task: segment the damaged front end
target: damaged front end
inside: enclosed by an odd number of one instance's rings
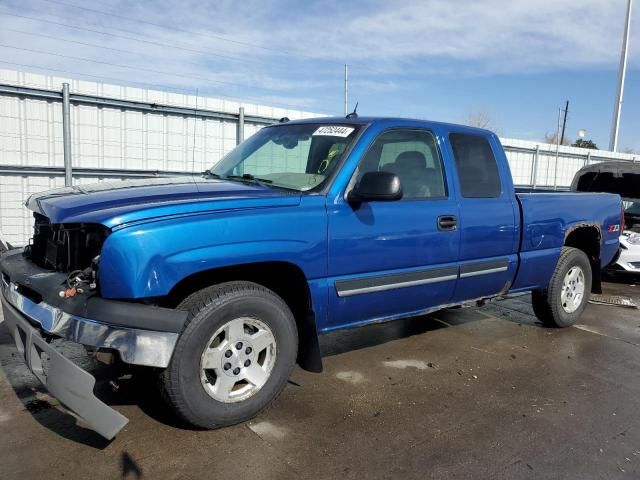
[[[18,350],[33,373],[64,406],[102,436],[111,439],[127,422],[126,418],[99,400],[93,393],[95,378],[63,356],[49,343],[52,338],[63,338],[82,345],[90,351],[114,357],[126,364],[162,368],[168,366],[176,343],[187,316],[186,312],[163,308],[131,301],[121,301],[102,298],[100,294],[99,269],[100,249],[109,232],[101,225],[51,225],[44,216],[35,213],[36,219],[33,241],[26,248],[12,250],[0,257],[1,287],[1,298],[5,322],[14,338]]]
[[[25,254],[35,265],[56,271],[69,273],[90,267],[94,259],[99,255],[103,244],[110,231],[102,225],[90,224],[51,224],[47,218],[37,213],[34,213],[35,220],[33,237],[31,242],[25,249]]]

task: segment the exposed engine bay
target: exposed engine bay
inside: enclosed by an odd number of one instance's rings
[[[94,224],[53,224],[44,216],[34,213],[35,220],[33,237],[31,243],[24,249],[24,255],[36,265],[49,270],[68,274],[65,288],[58,293],[62,297],[69,298],[79,293],[96,289],[97,271],[100,251],[109,231],[106,227]]]
[[[91,266],[94,259],[99,255],[103,244],[109,232],[107,228],[100,225],[90,224],[51,224],[47,218],[35,212],[34,234],[31,243],[25,248],[25,255],[38,266],[60,272],[71,272],[77,270],[83,270]]]

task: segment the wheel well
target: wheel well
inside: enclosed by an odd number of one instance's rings
[[[565,245],[579,249],[585,252],[590,259],[600,258],[600,239],[601,237],[599,229],[593,226],[581,226],[573,229],[565,236]]]
[[[241,280],[254,282],[272,290],[284,300],[297,318],[301,314],[306,314],[311,306],[310,295],[306,278],[303,272],[295,265],[285,262],[264,262],[258,263],[218,268],[197,273],[185,278],[178,283],[165,298],[165,306],[174,308],[189,295],[206,287],[224,282]]]
[[[160,305],[175,309],[187,296],[208,286],[230,281],[250,281],[261,285],[273,291],[284,300],[291,310],[295,318],[300,340],[299,345],[298,362],[302,368],[312,371],[322,371],[322,366],[320,352],[312,305],[311,296],[305,274],[300,268],[293,264],[286,262],[262,262],[218,268],[196,273],[180,281],[162,301]]]
[[[575,227],[566,235],[564,245],[570,247],[576,248],[583,251],[589,259],[591,264],[593,280],[592,283],[592,292],[597,293],[601,293],[601,279],[600,256],[600,248],[601,232],[597,227],[584,225]]]

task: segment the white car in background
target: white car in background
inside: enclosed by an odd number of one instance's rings
[[[620,255],[616,263],[611,266],[620,272],[620,268],[626,272],[640,274],[640,201],[623,198],[625,225],[625,229],[620,238],[620,244],[621,248]]]
[[[640,275],[640,233],[627,230],[625,230],[620,238],[621,253],[615,264],[616,271],[621,269],[627,272]]]

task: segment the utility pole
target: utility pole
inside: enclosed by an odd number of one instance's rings
[[[71,143],[71,130],[70,111],[71,109],[69,83],[63,83],[62,96],[63,128],[63,153],[65,176],[65,186],[72,186],[73,181],[72,172]]]
[[[569,100],[567,100],[566,103],[564,111],[564,116],[560,140],[560,144],[563,145],[564,143],[564,139],[566,124],[568,111],[569,105]]]
[[[345,117],[349,112],[348,111],[348,64],[344,64],[344,113]]]
[[[556,150],[555,154],[554,177],[554,181],[553,190],[557,190],[557,182],[558,168],[559,158],[560,130],[560,126],[562,109],[560,107],[558,110],[557,126],[556,133]]]
[[[624,87],[627,65],[628,47],[628,43],[630,31],[632,4],[632,0],[628,0],[626,17],[621,54],[618,77],[618,81],[616,99],[614,104],[614,108],[610,139],[609,150],[614,152],[617,151],[618,137],[621,112],[621,109],[623,101]]]

